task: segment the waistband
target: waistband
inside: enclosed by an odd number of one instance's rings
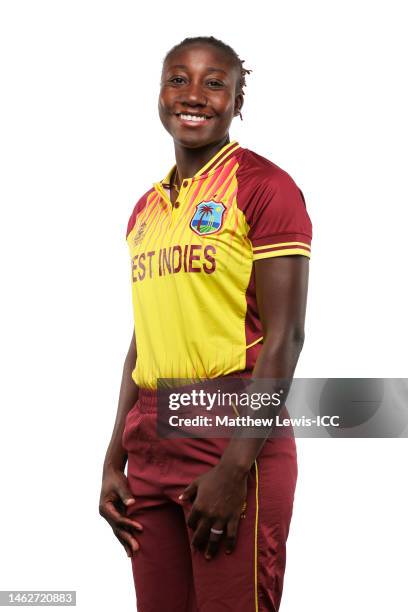
[[[158,398],[160,391],[139,387],[138,400],[138,409],[140,413],[157,413],[158,405]],[[231,373],[219,378],[210,379],[206,379],[206,382],[214,384],[221,382],[226,379],[234,378],[238,379],[242,378],[244,379],[252,377],[252,370],[246,370],[244,371]],[[188,389],[175,389],[177,388],[171,390],[171,392],[184,391]]]
[[[157,391],[148,389],[139,388],[138,401],[138,408],[141,413],[157,413]]]

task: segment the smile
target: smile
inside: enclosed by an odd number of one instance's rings
[[[193,115],[185,113],[180,113],[176,115],[178,119],[184,122],[199,124],[197,123],[203,123],[207,121],[212,118],[205,115]]]

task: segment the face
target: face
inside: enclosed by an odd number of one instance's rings
[[[195,148],[222,141],[227,135],[231,122],[243,105],[243,95],[236,92],[240,74],[238,68],[233,65],[223,51],[211,45],[196,44],[188,46],[172,53],[166,61],[163,67],[159,100],[159,115],[163,125],[177,143],[190,148]]]

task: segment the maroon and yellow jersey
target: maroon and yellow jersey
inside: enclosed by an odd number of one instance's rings
[[[215,378],[253,368],[262,343],[262,329],[256,302],[254,261],[266,258],[293,255],[310,256],[312,228],[302,193],[288,174],[266,158],[232,141],[219,150],[194,176],[183,181],[177,201],[172,205],[169,196],[169,183],[176,166],[172,167],[164,179],[156,183],[138,201],[128,222],[127,240],[130,251],[132,290],[137,351],[137,363],[132,375],[136,384],[144,388],[156,389],[158,378],[197,379]]]

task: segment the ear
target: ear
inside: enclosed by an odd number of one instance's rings
[[[243,94],[242,93],[238,93],[235,98],[234,109],[234,117],[239,115],[240,112],[243,106],[244,100]]]

